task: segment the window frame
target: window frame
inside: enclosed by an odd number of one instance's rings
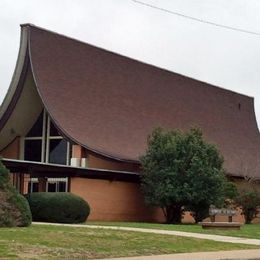
[[[41,140],[42,143],[41,148],[41,161],[39,162],[45,163],[49,163],[50,142],[50,140],[57,140],[64,139],[64,137],[59,135],[57,136],[50,136],[51,119],[49,115],[47,113],[45,109],[43,109],[42,135],[41,136],[33,137],[29,137],[25,136],[20,138],[20,159],[24,161],[25,155],[25,141],[28,140]],[[70,142],[66,141],[67,142],[66,153],[66,163],[65,165],[69,166],[70,164],[71,150],[71,146]]]

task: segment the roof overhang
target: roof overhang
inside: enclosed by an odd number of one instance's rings
[[[7,159],[3,158],[2,161],[5,166],[9,169],[11,173],[17,174],[22,173],[30,174],[31,177],[44,177],[48,178],[69,177],[77,177],[93,179],[98,179],[114,181],[118,181],[133,182],[138,183],[140,180],[140,174],[135,172],[120,171],[101,169],[91,168],[87,168],[75,167],[63,165],[42,163],[38,162],[25,161],[21,160]]]

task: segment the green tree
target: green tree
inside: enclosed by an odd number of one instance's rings
[[[2,164],[1,157],[0,159],[0,227],[9,226],[26,226],[30,225],[32,220],[31,213],[27,200],[20,194],[15,190],[15,188],[11,185],[9,172],[7,168]]]
[[[192,129],[188,132],[174,131],[165,131],[161,129],[155,129],[152,134],[148,137],[148,148],[145,155],[140,158],[143,170],[142,187],[145,196],[145,200],[149,205],[161,207],[166,218],[166,223],[180,223],[182,218],[182,214],[185,209],[191,210],[195,221],[199,221],[208,215],[208,209],[211,204],[220,205],[224,202],[226,191],[225,192],[227,181],[222,167],[223,163],[223,159],[215,146],[204,141],[201,130],[199,129]]]
[[[237,189],[234,183],[230,182],[225,179],[222,187],[220,187],[224,189],[222,190],[221,191],[219,199],[215,197],[216,198],[215,203],[210,203],[210,201],[204,200],[198,200],[198,202],[194,201],[190,203],[191,204],[185,208],[190,211],[191,211],[191,214],[194,219],[196,223],[200,222],[204,219],[209,216],[209,208],[211,204],[214,204],[214,206],[221,207],[229,207],[233,208],[233,200],[237,195]],[[210,187],[208,187],[208,191],[210,192]],[[214,197],[210,199],[214,201]],[[217,197],[217,192],[216,195]]]
[[[242,212],[241,214],[244,215],[245,221],[246,224],[250,224],[255,217],[256,217],[259,212],[260,200],[260,193],[258,189],[257,190],[257,185],[254,185],[254,183],[249,183],[246,186],[238,188],[238,194],[236,198],[235,199],[237,206],[241,208]]]

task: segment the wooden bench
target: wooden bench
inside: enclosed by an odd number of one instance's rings
[[[236,214],[236,210],[233,209],[221,208],[222,209],[210,207],[209,212],[211,222],[200,222],[199,224],[205,229],[240,229],[240,228],[242,224],[239,222],[233,222],[232,219],[235,214]],[[228,217],[228,221],[226,222],[215,222],[216,216],[226,216]]]

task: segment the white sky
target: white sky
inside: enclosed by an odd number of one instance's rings
[[[228,89],[255,97],[255,105],[258,122],[260,122],[260,36],[253,35],[237,32],[200,23],[169,14],[137,4],[130,0],[46,0],[42,1],[36,0],[0,0],[0,104],[6,94],[13,72],[18,52],[21,23],[31,23],[84,41],[176,72]],[[213,22],[219,23],[252,31],[260,32],[260,0],[146,0],[144,2]]]

